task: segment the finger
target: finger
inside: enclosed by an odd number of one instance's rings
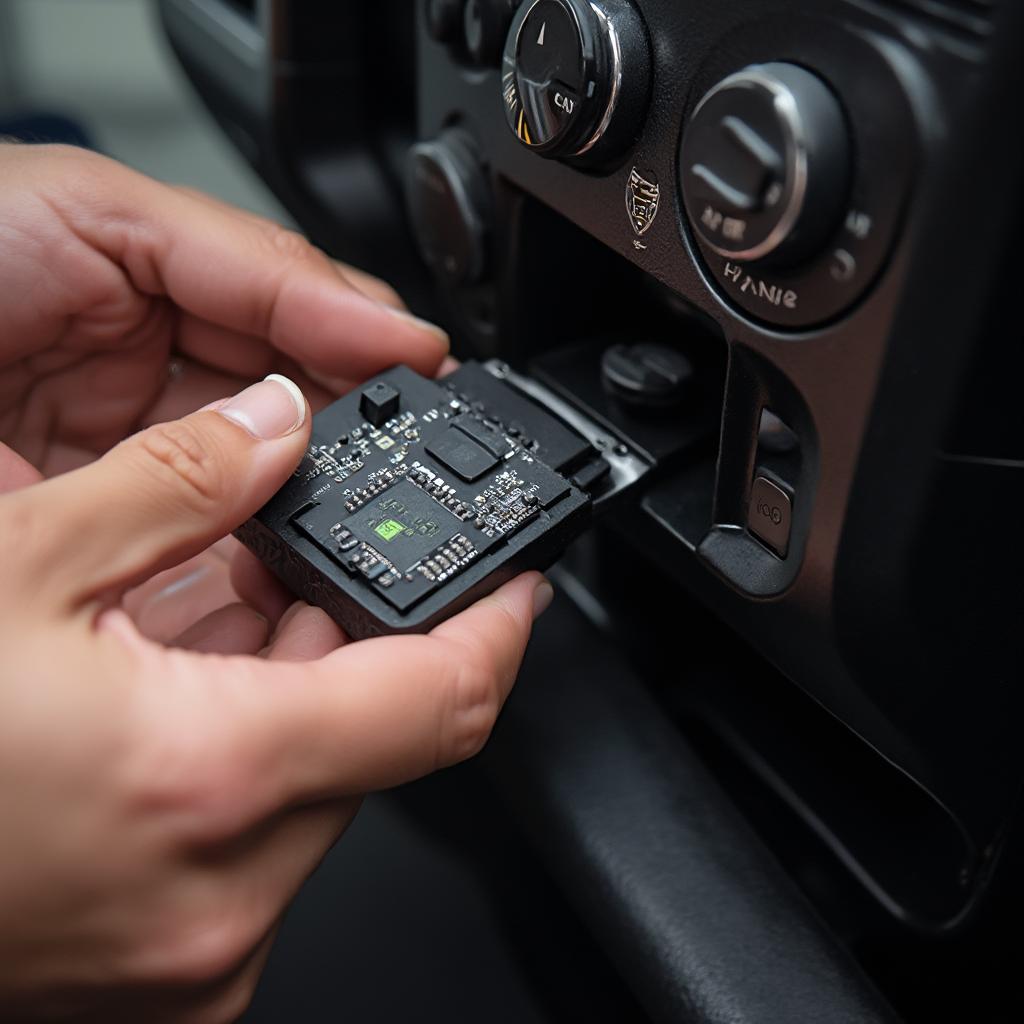
[[[347,395],[360,381],[339,376],[324,373],[311,366],[305,366],[305,371],[309,378],[321,388],[334,396]]]
[[[245,379],[259,379],[277,370],[281,354],[267,339],[231,330],[191,314],[183,313],[179,317],[174,345],[175,353],[189,357],[197,363]]]
[[[224,606],[209,613],[194,623],[174,640],[171,645],[203,653],[231,655],[236,654],[256,654],[265,646],[269,632],[268,620],[246,604],[236,603]]]
[[[300,366],[291,360],[284,360],[283,365],[289,368],[287,375],[296,382],[306,396],[308,404],[315,414],[336,400],[340,394],[346,393],[353,385],[347,386],[344,391],[339,391],[328,388],[316,381],[309,372],[309,368]]]
[[[457,359],[449,355],[444,358],[441,363],[436,374],[437,378],[443,378],[456,371],[461,364]]]
[[[226,536],[215,543],[209,548],[209,552],[213,555],[229,567],[237,552],[248,549],[245,549],[241,542],[232,536]]]
[[[141,431],[89,466],[5,498],[14,523],[23,526],[15,566],[28,575],[40,597],[78,608],[100,598],[108,600],[139,580],[194,555],[233,530],[272,496],[298,464],[309,440],[310,414],[300,391],[285,378],[270,378],[246,389],[222,406]]]
[[[406,306],[396,290],[386,282],[360,269],[340,261],[334,260],[334,265],[343,278],[365,295],[383,304],[399,310],[405,310]]]
[[[179,418],[221,399],[235,394],[256,380],[263,379],[272,372],[282,372],[276,367],[262,373],[255,371],[248,373],[241,367],[237,370],[224,366],[214,366],[198,362],[184,353],[176,352],[171,363],[173,368],[162,391],[156,395],[139,420],[140,425],[144,426]]]
[[[334,265],[341,276],[364,294],[381,303],[400,309],[406,309],[405,304],[396,291],[386,282],[358,268],[339,260],[333,260]],[[255,224],[261,225],[265,231],[277,226],[273,220],[258,214],[227,203],[219,198],[189,186],[176,185],[172,188],[195,200],[245,218]]]
[[[232,558],[230,576],[232,585],[239,598],[261,613],[274,629],[286,611],[294,602],[294,598],[275,576],[248,549],[242,548]]]
[[[266,652],[266,657],[272,661],[312,661],[322,658],[349,641],[347,635],[324,611],[297,601],[282,618],[273,639]]]
[[[438,328],[368,298],[343,280],[329,259],[299,235],[273,224],[200,200],[184,191],[161,185],[101,157],[91,156],[86,160],[75,154],[74,188],[64,185],[60,176],[48,184],[47,196],[82,237],[125,269],[136,288],[145,293],[168,296],[182,310],[232,331],[266,339],[281,351],[328,374],[361,380],[389,365],[404,363],[425,374],[432,374],[448,348],[447,336]],[[80,202],[82,178],[87,176],[93,202]]]
[[[481,748],[511,687],[523,655],[533,619],[550,598],[551,586],[538,574],[528,572],[424,636],[395,636],[352,643],[318,660],[297,665],[281,662],[254,662],[247,666],[248,684],[221,691],[231,708],[215,713],[227,733],[219,743],[236,764],[247,764],[250,777],[260,779],[264,788],[253,790],[255,816],[282,804],[358,794],[398,784],[469,757]]]
[[[239,386],[272,373],[284,374],[299,383],[314,411],[331,401],[340,391],[323,389],[319,384],[313,384],[296,362],[275,349],[265,340],[239,334],[187,315],[179,317],[179,327],[175,349],[176,355],[188,357],[179,361],[180,371],[169,383],[156,405],[205,388],[210,395],[215,390],[214,381],[236,381]],[[232,394],[236,387],[222,383],[220,395]],[[201,402],[186,411],[207,403]]]
[[[270,374],[247,373],[241,362],[235,367],[230,366],[230,348],[226,347],[220,360],[209,360],[205,364],[190,358],[176,358],[175,371],[160,394],[156,396],[139,421],[139,426],[146,426],[178,418],[235,393],[254,381]],[[292,360],[277,353],[272,362],[272,372],[287,377],[295,382],[304,393],[311,409],[316,412],[336,399],[338,392],[331,391],[315,382]],[[224,366],[214,366],[219,361]]]
[[[229,565],[211,551],[207,551],[173,568],[157,574],[123,595],[122,605],[143,635],[160,643],[169,643],[203,617],[223,606],[234,603],[239,599],[231,585]]]

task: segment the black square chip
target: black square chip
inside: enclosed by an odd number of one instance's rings
[[[426,446],[426,451],[441,464],[467,482],[475,481],[498,464],[498,458],[465,434],[453,428],[449,428]]]
[[[466,528],[458,518],[409,481],[403,481],[393,486],[343,521],[341,527],[378,552],[401,572],[406,572]]]

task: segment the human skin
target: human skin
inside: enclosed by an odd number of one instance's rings
[[[428,634],[352,642],[319,610],[291,600],[252,557],[222,539],[269,498],[293,470],[309,440],[311,411],[354,382],[397,362],[433,374],[447,354],[447,341],[437,329],[408,317],[387,285],[332,262],[294,233],[203,196],[156,183],[99,156],[68,148],[1,145],[0,155],[0,808],[0,1018],[209,1022],[232,1021],[247,1005],[287,902],[355,815],[362,794],[409,780],[472,755],[481,748],[514,681],[534,617],[550,601],[550,586],[535,572],[522,576]]]

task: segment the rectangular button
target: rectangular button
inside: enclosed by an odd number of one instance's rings
[[[753,482],[748,510],[748,529],[780,557],[784,558],[787,553],[790,539],[792,510],[790,497],[784,490],[764,476],[758,476]]]

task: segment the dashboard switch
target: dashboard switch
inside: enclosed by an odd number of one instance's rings
[[[770,260],[773,264],[792,266],[821,250],[841,219],[848,198],[851,154],[846,120],[837,98],[820,78],[798,65],[778,62],[748,67],[727,77],[707,93],[696,108],[685,131],[680,152],[680,178],[685,204],[693,228],[712,251],[736,261]]]
[[[788,552],[791,531],[792,505],[790,497],[785,490],[764,476],[757,476],[752,485],[748,510],[748,527],[751,532],[782,559]]]
[[[599,154],[621,149],[639,130],[649,94],[650,76],[649,44],[640,16],[627,0],[533,0],[523,5],[510,27],[504,51],[502,86],[507,123],[521,143],[541,155],[553,158],[579,157],[593,150]]]

